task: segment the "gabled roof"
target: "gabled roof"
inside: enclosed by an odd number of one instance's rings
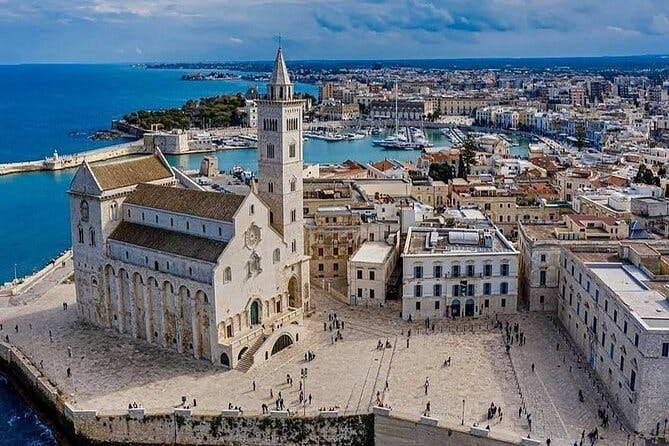
[[[242,195],[184,189],[166,186],[160,186],[148,184],[139,184],[135,190],[125,199],[125,204],[130,204],[155,209],[216,220],[230,222],[246,197]]]
[[[287,68],[284,59],[281,46],[279,47],[277,53],[269,83],[275,85],[288,85],[291,83]]]
[[[119,224],[109,237],[109,239],[145,248],[209,262],[215,264],[227,246],[226,242],[219,241],[178,232],[124,221]]]
[[[174,177],[171,169],[156,155],[135,157],[118,161],[95,163],[89,165],[90,171],[102,191],[116,189],[134,185],[140,183],[144,183]]]

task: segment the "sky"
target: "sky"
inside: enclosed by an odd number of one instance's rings
[[[477,57],[531,57],[669,54],[669,0],[272,0],[0,0],[0,63],[209,61],[272,60],[279,34],[288,59],[419,59]]]

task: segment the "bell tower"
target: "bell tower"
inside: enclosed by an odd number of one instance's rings
[[[270,223],[282,236],[288,247],[287,258],[298,260],[304,256],[303,225],[303,151],[302,128],[303,100],[293,99],[293,87],[285,63],[281,47],[279,46],[267,90],[267,97],[258,102],[258,194],[270,207]]]

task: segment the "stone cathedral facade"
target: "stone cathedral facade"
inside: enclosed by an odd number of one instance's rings
[[[101,163],[83,164],[74,176],[69,189],[76,290],[79,316],[85,322],[122,333],[223,366],[245,370],[300,340],[303,328],[303,315],[310,310],[308,257],[304,255],[302,177],[303,157],[302,136],[302,101],[293,99],[293,89],[282,53],[279,48],[265,99],[258,103],[258,177],[247,196],[206,191],[169,165],[158,149],[153,155]]]

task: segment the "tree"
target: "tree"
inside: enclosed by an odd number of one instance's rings
[[[458,168],[458,177],[467,180],[467,170],[463,157],[462,152],[459,157]]]
[[[429,176],[435,180],[447,182],[454,177],[453,167],[449,163],[445,162],[443,163],[431,163],[429,170]]]
[[[585,127],[583,123],[579,122],[576,126],[576,147],[579,149],[583,148],[585,144]]]
[[[476,149],[474,141],[470,134],[467,134],[460,153],[460,159],[468,174],[470,171],[470,166],[475,165],[476,163]]]

